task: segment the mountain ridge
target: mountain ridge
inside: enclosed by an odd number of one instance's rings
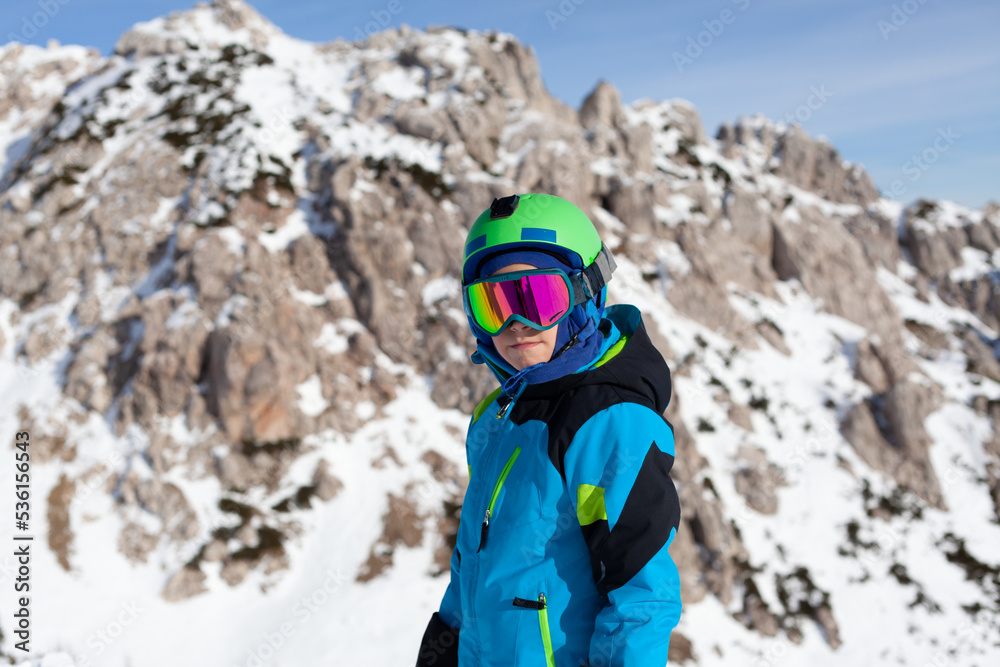
[[[667,414],[677,429],[676,476],[685,516],[673,552],[681,571],[686,612],[674,641],[674,660],[723,665],[728,659],[776,659],[792,650],[811,665],[854,659],[918,660],[960,635],[965,648],[994,656],[1000,601],[992,563],[1000,508],[1000,370],[998,344],[1000,216],[995,206],[976,211],[946,202],[882,200],[865,172],[798,128],[747,117],[707,138],[694,107],[683,101],[622,103],[612,85],[601,81],[576,111],[546,93],[533,53],[508,34],[395,28],[358,43],[309,44],[286,36],[240,0],[219,1],[132,28],[108,58],[76,48],[5,47],[0,54],[7,98],[0,99],[0,139],[7,157],[0,180],[0,357],[5,427],[37,433],[53,582],[72,590],[66,613],[41,604],[37,617],[65,627],[84,600],[78,592],[101,571],[88,554],[101,553],[129,571],[156,619],[179,632],[179,615],[234,614],[266,636],[281,620],[262,611],[266,600],[294,601],[293,590],[319,590],[317,544],[326,545],[339,570],[338,599],[309,614],[372,641],[351,656],[354,665],[407,661],[440,591],[463,491],[463,421],[494,381],[467,359],[473,348],[460,303],[458,269],[464,232],[486,202],[514,191],[553,191],[585,208],[620,261],[610,298],[641,305],[654,343],[671,363],[677,392]],[[142,623],[107,649],[119,663],[161,664],[164,638]],[[350,618],[367,595],[390,606],[397,588],[420,613],[399,612],[381,628],[358,627]],[[260,642],[196,635],[203,664],[237,660]],[[288,634],[280,648],[285,659],[319,663],[331,648]],[[870,632],[857,620],[880,598],[894,601],[878,615],[887,632]],[[59,639],[81,663],[88,632],[64,630]],[[814,499],[812,485],[845,500],[835,512]]]

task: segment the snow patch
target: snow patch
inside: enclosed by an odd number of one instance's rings
[[[397,67],[381,74],[372,81],[369,85],[375,92],[379,92],[397,100],[403,101],[421,98],[426,94],[424,82],[424,70],[420,68],[407,68]]]
[[[373,418],[376,413],[376,406],[374,402],[370,401],[359,401],[355,407],[355,412],[362,421],[367,421]]]
[[[289,214],[284,223],[274,231],[266,231],[259,233],[256,240],[271,253],[278,253],[287,249],[291,242],[309,233],[309,228],[304,213],[301,209],[297,209]]]
[[[461,284],[458,279],[453,276],[447,274],[439,278],[428,281],[422,291],[422,299],[424,306],[428,308],[440,301],[461,295]]]
[[[293,286],[289,286],[289,293],[298,301],[312,307],[318,307],[326,304],[329,300],[325,294],[318,294],[314,292],[306,290],[301,290]]]
[[[310,417],[316,417],[323,413],[329,406],[329,402],[323,396],[323,387],[322,382],[318,374],[314,374],[295,387],[299,397],[298,406],[302,413]]]
[[[322,348],[331,354],[340,354],[349,350],[349,337],[353,334],[365,331],[364,327],[359,321],[348,318],[340,318],[334,323],[328,322],[324,323],[319,334],[313,344],[316,347]]]
[[[245,239],[240,230],[232,226],[227,226],[218,229],[217,234],[225,243],[228,250],[233,254],[239,257],[244,256],[245,246]]]

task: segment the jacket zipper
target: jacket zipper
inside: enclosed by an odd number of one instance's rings
[[[509,427],[506,417],[512,404],[517,400],[505,394],[501,394],[498,400],[500,407],[498,411],[497,419],[501,424],[500,428],[501,432],[488,439],[489,452],[487,456],[488,460],[482,466],[481,478],[485,484],[485,474],[489,468],[496,451],[506,435]],[[473,573],[470,589],[470,605],[471,609],[476,609],[476,591],[478,587],[478,562],[473,567]],[[476,645],[476,652],[482,657],[482,646],[477,636]],[[482,543],[477,551],[482,548]]]
[[[518,446],[506,462],[494,486],[481,528],[481,540],[477,553],[483,549],[487,540],[490,522],[494,508],[503,484],[509,473],[521,450]]]
[[[546,662],[547,667],[555,667],[555,664],[547,612],[547,603],[545,593],[539,593],[536,601],[515,597],[513,601],[514,606],[537,610],[541,635]]]
[[[497,420],[502,420],[506,414],[513,402],[511,398],[505,394],[501,394],[498,399],[499,408],[496,417]]]

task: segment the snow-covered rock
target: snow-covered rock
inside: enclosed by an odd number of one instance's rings
[[[674,658],[701,664],[932,664],[977,665],[997,661],[1000,491],[1000,208],[973,211],[951,202],[900,203],[879,198],[867,175],[824,141],[761,117],[741,119],[708,139],[694,107],[682,100],[623,104],[611,83],[601,82],[576,112],[548,94],[531,50],[504,33],[399,27],[357,43],[314,44],[290,38],[241,0],[219,0],[133,27],[108,58],[77,47],[0,47],[0,438],[27,430],[33,439],[33,528],[39,539],[32,601],[37,652],[46,665],[169,665],[180,646],[191,664],[397,664],[411,662],[427,616],[438,605],[466,479],[463,439],[470,411],[496,383],[467,357],[474,349],[461,304],[459,268],[465,229],[495,196],[535,190],[564,195],[590,213],[619,260],[609,298],[637,304],[674,373],[675,397],[667,413],[675,428],[682,526],[672,550],[681,572],[686,610],[673,640]],[[1,619],[4,655],[14,655],[11,628]]]

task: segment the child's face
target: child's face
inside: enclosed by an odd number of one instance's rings
[[[513,321],[497,335],[492,337],[494,345],[501,356],[518,371],[535,364],[549,361],[554,351],[558,331],[558,327],[540,331],[518,321]],[[490,275],[496,275],[510,272],[531,270],[539,268],[529,264],[517,263],[505,267]]]

